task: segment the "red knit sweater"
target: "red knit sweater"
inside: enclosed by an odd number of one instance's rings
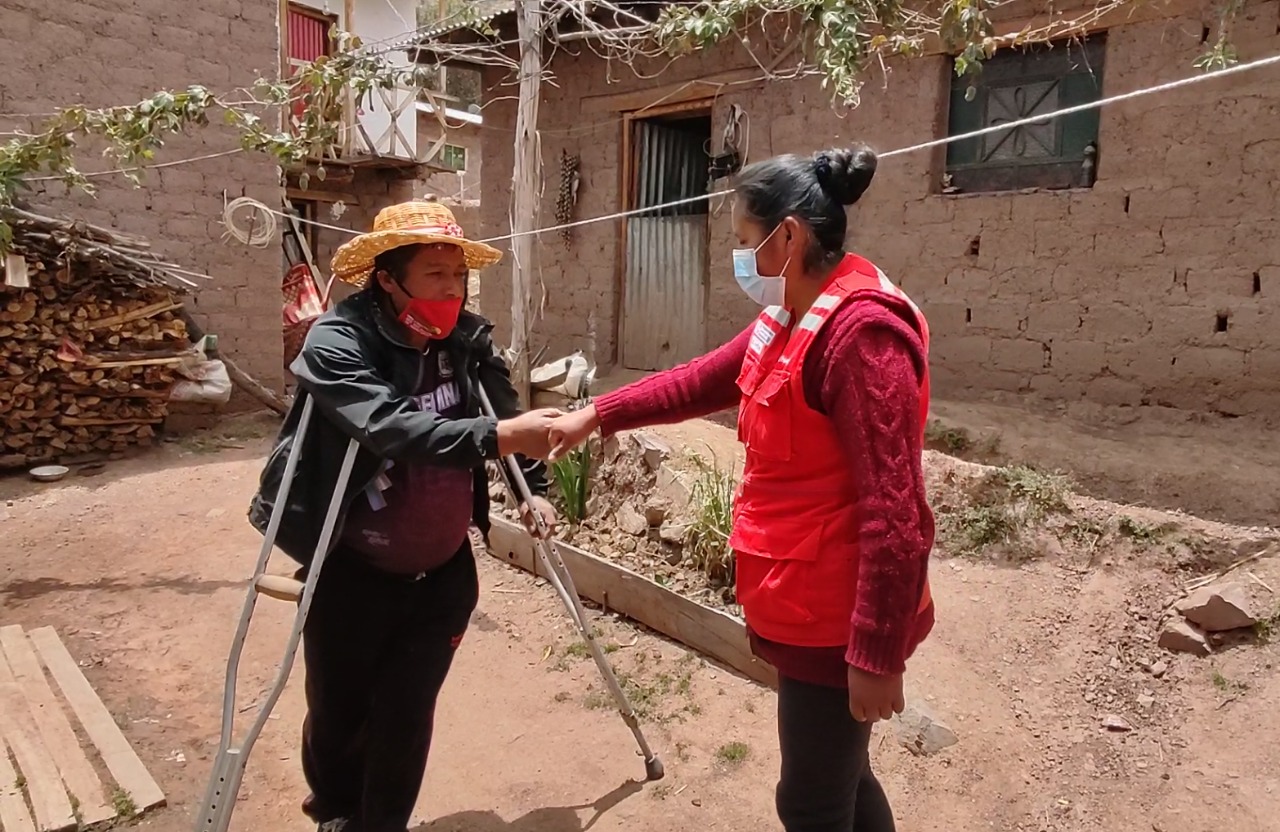
[[[860,558],[856,600],[847,648],[806,648],[769,642],[751,632],[752,649],[786,676],[818,684],[845,686],[848,665],[877,674],[903,673],[906,660],[933,627],[933,609],[916,614],[934,538],[934,519],[925,496],[918,386],[927,358],[907,305],[886,299],[849,302],[834,314],[806,355],[802,378],[808,405],[832,419],[853,475],[853,494],[860,525]],[[650,425],[675,423],[733,408],[742,396],[736,384],[750,337],[750,327],[732,341],[687,364],[651,376],[600,397],[594,402],[605,436]]]

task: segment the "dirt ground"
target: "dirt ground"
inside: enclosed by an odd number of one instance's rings
[[[1091,569],[1053,558],[1004,566],[974,558],[938,557],[932,571],[940,624],[910,666],[909,688],[955,730],[961,741],[933,757],[912,757],[881,729],[873,752],[904,831],[924,832],[989,829],[1007,832],[1280,830],[1279,646],[1245,643],[1204,660],[1161,653],[1155,646],[1156,616],[1178,579],[1159,562],[1103,556]],[[669,772],[661,784],[637,785],[643,769],[625,725],[604,703],[597,677],[549,587],[481,555],[482,601],[442,698],[437,737],[414,832],[579,832],[586,829],[705,830],[778,829],[771,803],[777,760],[772,693],[657,637],[611,619],[599,621]],[[219,724],[225,658],[259,542],[244,514],[274,422],[254,416],[81,478],[40,486],[14,479],[1,481],[0,625],[55,626],[171,801],[137,822],[149,830],[187,830],[208,777]],[[297,754],[302,709],[300,663],[252,757],[233,829],[308,830],[297,806],[305,794]],[[285,638],[291,607],[264,599],[242,665],[240,703],[253,703],[267,687]],[[1280,587],[1280,562],[1252,563],[1261,605],[1280,602],[1260,586]],[[1109,714],[1124,716],[1134,730],[1108,733],[1100,723]],[[1271,475],[1254,483],[1255,503],[1276,497]],[[997,427],[1005,453],[1012,445],[1008,420]],[[1169,665],[1159,679],[1147,669],[1158,657]],[[1223,538],[1251,539],[1258,530],[1238,529]],[[1205,490],[1205,479],[1187,484],[1188,493]]]

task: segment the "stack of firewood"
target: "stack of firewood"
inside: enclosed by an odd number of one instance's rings
[[[134,445],[148,444],[165,418],[170,391],[177,378],[177,367],[193,357],[173,278],[134,241],[126,245],[110,232],[23,213],[16,218],[14,245],[1,261],[5,278],[0,285],[0,469],[53,461],[74,462],[112,456]]]

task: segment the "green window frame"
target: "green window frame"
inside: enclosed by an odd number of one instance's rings
[[[454,171],[461,172],[465,172],[467,168],[467,148],[457,145],[445,144],[440,152],[440,160],[441,166]]]
[[[948,136],[957,136],[996,125],[1099,100],[1102,96],[1106,32],[1075,40],[999,51],[984,63],[978,76],[952,77],[948,118]],[[1091,187],[1095,179],[1100,118],[1096,108],[948,144],[944,192],[970,192]]]

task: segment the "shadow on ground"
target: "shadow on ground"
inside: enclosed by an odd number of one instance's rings
[[[89,582],[73,583],[49,577],[13,581],[0,585],[0,597],[10,601],[26,601],[53,593],[100,591],[109,592],[156,589],[168,589],[182,594],[205,595],[224,589],[247,587],[247,581],[203,580],[187,576],[133,582],[105,578]]]
[[[601,817],[624,800],[642,791],[642,784],[636,781],[627,781],[592,803],[573,806],[539,808],[511,821],[505,821],[494,811],[469,811],[456,813],[415,827],[409,832],[586,832],[594,827]],[[584,819],[582,810],[590,810],[592,814]]]

